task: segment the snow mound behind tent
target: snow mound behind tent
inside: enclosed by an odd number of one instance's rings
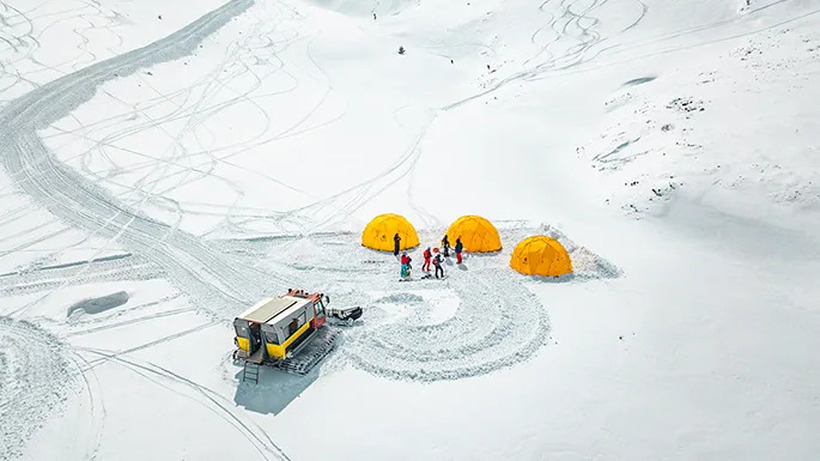
[[[621,269],[586,247],[579,245],[570,239],[560,230],[548,224],[542,224],[539,229],[541,233],[556,240],[563,245],[569,254],[573,268],[573,276],[592,279],[597,278],[616,278],[622,275]]]

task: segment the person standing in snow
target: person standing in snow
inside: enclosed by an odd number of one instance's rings
[[[456,241],[455,250],[455,251],[457,258],[457,263],[460,264],[462,263],[462,255],[463,245],[461,241],[459,236]]]
[[[442,258],[441,254],[437,254],[435,258],[433,259],[433,263],[435,267],[435,275],[437,279],[445,277],[444,276],[444,271],[442,263]],[[441,277],[439,277],[439,273],[441,273]]]
[[[400,274],[403,279],[409,276],[411,265],[410,267],[410,263],[412,259],[408,256],[406,252],[403,252],[401,259],[401,270]]]
[[[450,241],[449,243],[448,237],[445,233],[444,237],[441,242],[443,247],[444,253],[444,257],[449,257]]]
[[[432,257],[432,253],[430,247],[427,247],[423,254],[424,262],[422,267],[422,271],[425,272],[429,273],[430,271],[430,266]]]
[[[400,249],[400,243],[401,239],[398,233],[396,233],[393,238],[394,242],[394,256],[398,257],[398,256]]]

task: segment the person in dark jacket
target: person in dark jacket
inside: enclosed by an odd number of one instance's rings
[[[394,256],[398,256],[400,249],[400,243],[401,239],[398,233],[396,233],[393,238],[394,242]]]
[[[460,264],[462,263],[462,255],[463,245],[460,239],[460,237],[458,237],[456,241],[456,243],[455,247],[454,247],[457,258],[457,263]]]
[[[444,237],[441,242],[442,244],[444,257],[449,257],[450,243],[448,239],[448,237],[445,233]]]
[[[442,262],[442,258],[441,254],[437,254],[435,258],[433,259],[433,263],[435,267],[435,275],[437,279],[442,278],[445,276]],[[441,273],[441,277],[439,275],[439,273]]]

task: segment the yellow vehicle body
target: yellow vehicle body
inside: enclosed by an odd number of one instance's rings
[[[286,359],[291,351],[297,351],[312,338],[313,333],[325,323],[324,302],[320,294],[308,294],[304,292],[290,290],[287,295],[262,299],[252,307],[235,318],[234,325],[236,332],[234,339],[237,348],[234,357],[259,364],[276,362]]]
[[[296,332],[285,340],[281,345],[266,343],[267,351],[269,356],[278,359],[284,359],[287,354],[287,348],[295,341],[308,331],[311,323],[307,322],[299,328]]]
[[[249,338],[240,337],[236,337],[237,347],[241,350],[247,353],[251,352],[250,351],[250,343]]]

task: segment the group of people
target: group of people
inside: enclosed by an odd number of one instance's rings
[[[443,256],[436,247],[433,251],[429,245],[423,253],[424,262],[422,266],[422,271],[429,274],[431,270],[431,263],[434,268],[436,279],[445,277],[443,265],[443,258],[449,258],[451,248],[448,236],[446,234],[441,241],[443,252]],[[412,259],[405,250],[402,254],[400,260],[401,266],[400,275],[403,279],[409,277]],[[458,264],[462,264],[462,260],[463,244],[458,236],[454,250]],[[397,232],[394,236],[394,256],[399,257],[401,238]]]

